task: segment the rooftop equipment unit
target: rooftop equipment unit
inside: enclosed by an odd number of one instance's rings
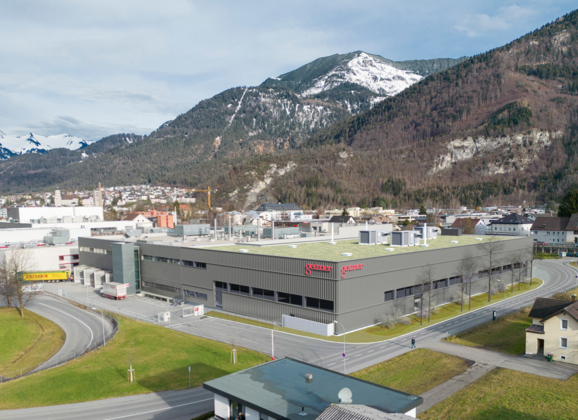
[[[382,230],[372,230],[359,230],[359,245],[372,245],[386,243],[389,232]]]
[[[391,241],[390,246],[414,246],[416,242],[415,233],[414,231],[398,231],[396,232],[391,232]]]

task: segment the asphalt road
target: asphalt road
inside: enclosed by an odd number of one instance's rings
[[[378,343],[345,345],[345,372],[350,373],[389,359],[410,350],[410,337],[415,336],[418,345],[439,340],[447,335],[491,320],[493,311],[507,312],[532,304],[536,297],[549,295],[576,286],[576,270],[566,266],[560,261],[535,261],[534,276],[542,278],[545,284],[535,290],[486,307],[431,326],[414,333]],[[210,393],[200,389],[192,390],[152,394],[61,406],[0,412],[0,417],[10,419],[36,419],[41,415],[44,420],[67,419],[71,418],[80,419],[109,420],[123,419],[150,420],[189,419],[212,408]],[[236,345],[254,349],[271,355],[272,350],[271,331],[251,326],[208,317],[201,319],[191,317],[180,324],[171,324],[170,328],[191,334],[229,343],[234,340]],[[343,344],[330,342],[278,332],[274,336],[275,358],[287,356],[341,372],[343,371]],[[73,418],[68,416],[74,412]]]
[[[103,322],[100,316],[94,314],[78,308],[64,301],[46,294],[40,294],[26,306],[26,310],[32,311],[52,321],[61,327],[64,331],[66,335],[65,342],[60,350],[50,359],[41,365],[42,368],[53,366],[70,359],[87,349],[94,348],[95,344],[102,339],[103,333]],[[112,331],[111,325],[105,318],[104,325],[106,335]]]

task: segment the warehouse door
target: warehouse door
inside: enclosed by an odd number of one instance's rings
[[[220,308],[222,308],[222,289],[218,288],[216,288],[215,295],[215,305]]]

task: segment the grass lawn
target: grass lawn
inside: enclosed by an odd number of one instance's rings
[[[20,314],[17,309],[13,308],[0,307],[0,375],[4,377],[20,376],[21,372],[27,373],[39,364],[49,359],[61,348],[65,340],[65,333],[58,325],[30,311],[25,311],[25,318],[21,318]]]
[[[578,379],[576,375],[565,381],[561,381],[501,368],[496,368],[477,381],[471,384],[452,396],[419,415],[420,419],[435,420],[439,419],[450,420],[480,420],[484,419],[501,420],[551,420],[576,419],[578,411],[578,399],[575,392],[578,387]]]
[[[468,366],[465,360],[454,356],[425,349],[417,349],[397,357],[354,373],[352,376],[374,383],[417,395],[421,394],[465,371]]]
[[[425,319],[422,327],[419,317],[415,315],[410,315],[411,324],[407,325],[398,325],[395,329],[384,328],[379,325],[346,334],[346,342],[353,343],[365,343],[382,341],[396,337],[404,334],[413,332],[417,330],[468,312],[467,303],[464,306],[464,311],[460,311],[460,305],[453,303],[449,303],[438,308],[438,314],[432,315],[430,324]],[[272,328],[272,324],[252,320],[231,314],[225,314],[213,311],[206,314],[207,315],[253,325],[266,328]],[[275,326],[275,330],[336,342],[343,342],[343,336],[333,336],[327,337],[281,327]],[[517,291],[517,284],[514,285],[514,294],[511,293],[509,288],[506,293],[506,299],[513,296],[532,290],[540,286],[544,282],[534,277],[532,285],[522,283],[520,292]],[[472,297],[472,310],[478,309],[484,306],[488,305],[488,295],[486,293]],[[492,297],[492,304],[504,300],[504,294],[500,293]]]
[[[557,254],[546,253],[538,252],[540,253],[535,253],[534,256],[535,259],[560,259],[561,257]]]
[[[488,323],[464,332],[452,337],[447,337],[446,341],[462,345],[493,350],[515,355],[519,355],[525,352],[525,339],[526,341],[525,329],[531,325],[532,319],[528,317],[529,308],[515,313],[499,319],[495,322]]]
[[[428,240],[428,248],[419,246],[397,247],[390,248],[389,245],[384,244],[369,246],[360,246],[358,239],[348,240],[337,240],[335,245],[330,244],[330,236],[325,242],[305,243],[300,243],[294,248],[289,248],[289,244],[259,246],[244,243],[232,245],[218,246],[212,246],[210,250],[215,250],[239,253],[239,249],[246,249],[248,254],[254,254],[301,258],[312,258],[324,261],[343,261],[382,256],[392,256],[407,253],[414,253],[425,252],[429,250],[478,244],[493,240],[509,240],[513,238],[470,235],[463,235],[458,238],[454,236],[439,236],[435,239]],[[352,256],[344,256],[343,253],[352,253]],[[393,249],[387,252],[386,248]]]
[[[209,380],[268,361],[268,357],[257,352],[237,347],[238,363],[234,365],[230,361],[232,346],[157,326],[122,318],[120,318],[120,330],[116,337],[103,348],[90,353],[65,365],[0,385],[0,410],[73,403],[122,396],[169,390],[183,389],[188,387],[188,367],[191,366],[191,386],[196,387]],[[127,374],[131,360],[137,380],[132,384],[128,382]]]

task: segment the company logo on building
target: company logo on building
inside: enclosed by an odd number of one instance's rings
[[[364,266],[364,264],[360,264],[352,265],[351,264],[346,266],[341,267],[341,278],[346,278],[347,273],[348,271],[352,271],[361,270]]]
[[[307,275],[311,275],[312,271],[323,271],[330,272],[334,268],[331,266],[327,266],[315,264],[306,264],[305,269],[305,274]]]

